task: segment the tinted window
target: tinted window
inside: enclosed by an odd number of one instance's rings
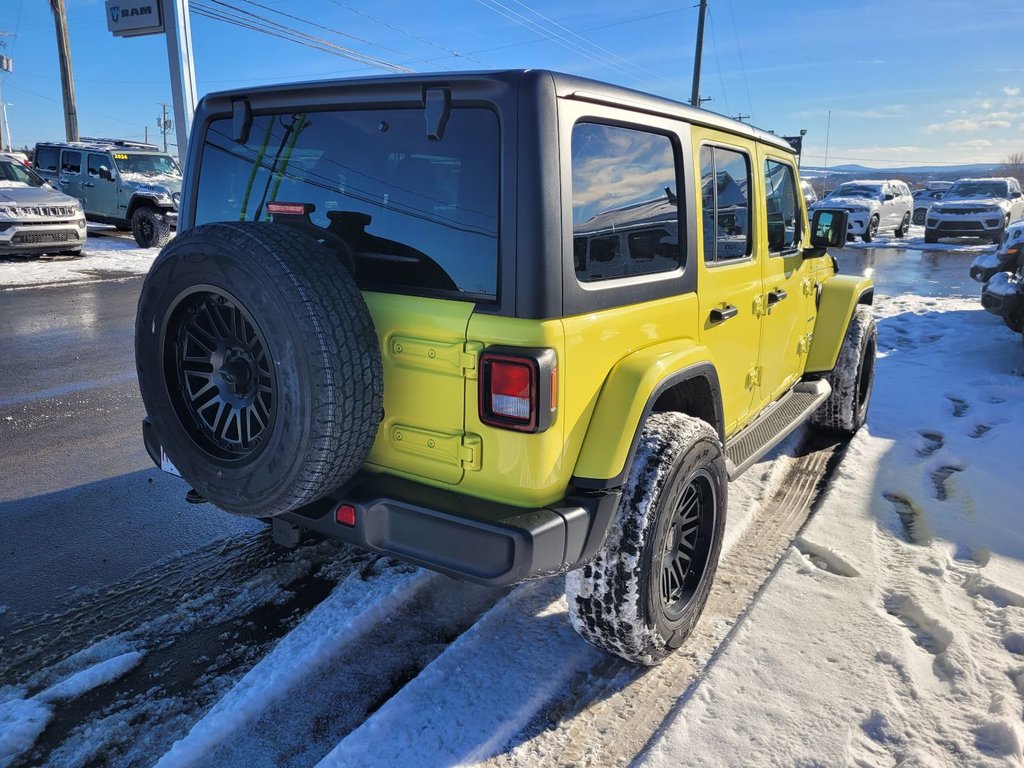
[[[645,131],[591,123],[580,123],[574,126],[572,134],[572,195],[574,243],[587,243],[586,248],[574,244],[574,258],[577,278],[584,282],[664,272],[677,269],[682,263],[675,155],[671,140],[666,136]],[[657,230],[657,243],[650,242]]]
[[[308,230],[330,248],[354,253],[355,277],[362,288],[419,293],[468,294],[493,298],[497,291],[498,257],[498,117],[486,109],[453,109],[441,141],[427,140],[423,110],[363,110],[265,115],[255,117],[247,144],[234,143],[231,119],[212,121],[205,136],[194,223],[217,221],[277,221]],[[308,216],[272,212],[274,202],[307,204]]]
[[[78,175],[81,170],[81,152],[63,151],[62,156],[61,171],[64,173]]]
[[[91,152],[88,156],[88,175],[91,177],[100,177],[100,167],[105,166],[110,170],[110,160],[104,155],[93,154]]]
[[[56,172],[58,163],[59,151],[56,147],[39,147],[36,153],[35,160],[36,167],[42,170]]]
[[[746,257],[752,254],[749,215],[749,182],[750,178],[749,161],[745,154],[725,148],[705,146],[701,150],[702,200],[705,260],[709,262],[719,262]]]
[[[801,210],[799,204],[794,170],[791,165],[771,160],[765,160],[765,177],[768,243],[770,252],[775,253],[790,251],[798,246],[801,233]]]

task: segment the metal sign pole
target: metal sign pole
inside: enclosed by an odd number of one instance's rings
[[[188,4],[188,0],[162,0],[162,6],[170,70],[179,163],[184,167],[188,141],[188,133],[191,127],[197,101],[197,97]]]

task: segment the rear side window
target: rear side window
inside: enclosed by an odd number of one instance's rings
[[[666,135],[636,129],[583,122],[575,124],[572,133],[572,201],[575,272],[581,283],[666,272],[678,269],[685,262],[681,247],[676,157],[672,142]]]
[[[752,251],[749,196],[750,164],[746,154],[730,149],[704,145],[701,149],[702,203],[702,214],[704,226],[704,256],[707,263],[718,263],[749,257]]]
[[[36,167],[41,170],[53,172],[57,171],[59,155],[59,150],[54,147],[39,147],[36,152],[35,161]]]
[[[64,151],[62,155],[61,171],[64,173],[78,175],[81,170],[81,152]]]
[[[247,144],[235,143],[230,119],[212,121],[205,136],[194,224],[218,221],[277,221],[308,230],[329,247],[353,251],[356,281],[364,289],[491,299],[497,296],[498,242],[499,137],[497,115],[483,108],[452,109],[442,140],[428,141],[422,109],[358,110],[261,115],[254,118]],[[287,215],[274,203],[304,204],[309,214]]]
[[[791,165],[768,159],[765,163],[765,175],[768,245],[771,253],[780,253],[791,252],[798,247],[801,235],[801,214],[794,171]]]

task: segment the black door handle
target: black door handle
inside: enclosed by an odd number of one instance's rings
[[[768,292],[767,302],[769,306],[771,306],[785,299],[788,295],[786,291],[782,289],[776,289]]]
[[[710,322],[714,324],[721,323],[737,315],[739,310],[733,305],[727,305],[722,308],[713,308],[710,312]]]

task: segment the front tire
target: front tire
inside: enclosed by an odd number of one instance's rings
[[[877,346],[877,329],[870,306],[857,304],[834,369],[829,374],[827,379],[832,389],[831,394],[811,416],[811,424],[820,431],[852,437],[865,423],[873,385],[875,359]]]
[[[694,628],[707,601],[721,549],[727,503],[727,478],[722,445],[715,430],[702,420],[679,413],[655,413],[646,421],[614,523],[596,559],[566,576],[566,587],[570,620],[575,631],[595,646],[635,663],[653,666],[679,647]]]
[[[869,221],[862,236],[863,242],[871,242],[877,235],[879,224],[879,218],[877,215],[873,215]]]
[[[161,248],[170,240],[171,227],[157,209],[147,206],[136,209],[131,218],[131,226],[134,238],[139,246],[143,248]]]
[[[926,231],[924,238],[925,244],[933,244],[937,243],[939,238],[937,234]]]

